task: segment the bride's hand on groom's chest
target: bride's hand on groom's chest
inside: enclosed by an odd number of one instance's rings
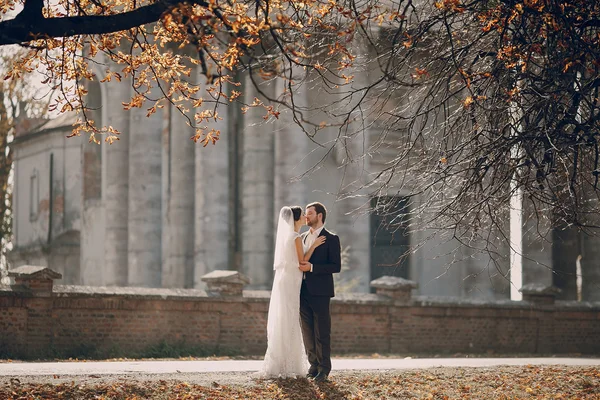
[[[325,242],[314,249],[313,256],[317,254],[320,254],[326,252],[325,250],[327,249],[327,241],[325,241]]]

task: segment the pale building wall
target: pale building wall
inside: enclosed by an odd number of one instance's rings
[[[15,170],[15,180],[13,196],[13,211],[14,247],[9,257],[11,267],[27,264],[45,265],[63,274],[62,284],[80,284],[79,235],[81,227],[81,208],[80,204],[81,182],[81,172],[79,167],[81,156],[79,138],[67,139],[66,135],[71,131],[70,116],[63,117],[47,123],[36,132],[18,137],[13,143]],[[52,197],[50,187],[50,179],[52,179]]]
[[[15,172],[14,203],[20,207],[15,207],[14,219],[15,223],[15,234],[14,238],[16,247],[25,247],[39,244],[47,241],[49,223],[48,219],[49,213],[49,154],[48,149],[51,144],[51,140],[45,138],[25,146],[14,146]],[[31,193],[32,179],[38,183],[33,183],[34,189],[33,199]]]

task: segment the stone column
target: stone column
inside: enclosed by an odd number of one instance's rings
[[[163,134],[163,140],[166,150],[163,174],[167,178],[163,183],[164,202],[163,253],[162,287],[194,287],[194,210],[195,144],[191,139],[195,131],[187,123],[187,118],[172,106],[167,116],[168,121],[167,128]]]
[[[304,208],[308,201],[306,180],[292,180],[310,168],[304,160],[309,151],[309,140],[304,132],[293,119],[292,110],[281,108],[279,119],[275,124],[274,141],[275,156],[274,163],[274,224],[273,228],[275,232],[280,209],[284,206],[298,205]],[[303,86],[294,91],[294,100],[297,105],[305,106],[308,87]],[[279,81],[279,91],[283,91],[282,81]]]
[[[48,354],[53,342],[52,326],[56,323],[56,317],[53,313],[53,280],[62,278],[60,274],[48,268],[41,266],[24,265],[8,272],[8,276],[15,280],[12,290],[19,295],[18,299],[26,314],[26,323],[16,336],[23,337],[22,342],[19,337],[16,343],[20,342],[24,345],[22,349],[24,355],[30,357]]]
[[[104,284],[110,286],[126,286],[128,281],[127,275],[128,257],[128,226],[129,168],[129,160],[130,138],[128,121],[130,113],[124,111],[122,102],[129,101],[131,89],[130,79],[123,79],[122,82],[113,81],[106,86],[110,97],[105,103],[107,119],[107,125],[113,127],[121,132],[120,140],[110,145],[104,144],[102,164],[103,170],[103,186],[105,193],[103,197],[106,218],[105,222],[106,226],[104,244],[105,261],[104,268]]]
[[[194,267],[193,280],[195,288],[204,288],[205,284],[200,278],[213,270],[229,270],[228,254],[229,250],[229,189],[228,180],[230,161],[228,156],[230,135],[235,133],[228,130],[228,114],[233,106],[224,105],[218,108],[218,113],[222,120],[216,121],[210,121],[209,127],[220,131],[220,137],[215,145],[210,144],[204,147],[199,143],[195,144],[195,163],[194,208]],[[207,100],[210,96],[205,90],[201,90],[199,95]],[[197,80],[202,81],[207,79],[201,76]]]
[[[242,171],[239,183],[241,187],[242,211],[242,271],[250,280],[250,289],[266,289],[271,287],[274,239],[274,168],[275,142],[274,138],[275,124],[272,117],[268,120],[264,121],[265,110],[258,107],[248,111],[245,115],[245,119],[242,146]],[[247,76],[245,88],[246,103],[252,103],[254,98],[260,96]],[[264,82],[262,89],[266,92],[275,92],[275,84],[271,82]],[[260,82],[260,77],[255,78]]]
[[[336,146],[335,158],[337,163],[341,168],[341,182],[337,183],[340,197],[336,204],[337,222],[334,228],[340,235],[342,250],[342,272],[337,277],[336,291],[357,291],[368,292],[370,277],[370,244],[370,219],[367,211],[371,205],[367,190],[363,189],[363,185],[368,182],[369,158],[365,154],[369,149],[369,134],[373,128],[373,121],[358,114],[355,123],[351,124],[346,137],[342,138]],[[365,61],[356,63],[357,67],[354,72],[354,78],[351,87],[359,90],[367,86],[370,80]],[[364,44],[360,45],[359,56],[368,54],[368,47]],[[367,100],[362,107],[369,107]]]
[[[104,285],[104,277],[105,251],[104,246],[105,222],[104,204],[102,200],[103,193],[102,170],[102,154],[104,150],[103,136],[96,136],[102,144],[90,143],[88,135],[82,137],[81,157],[82,169],[82,184],[81,219],[82,223],[80,237],[80,283],[84,285]],[[94,120],[96,127],[100,129],[106,122],[106,115],[107,99],[102,93],[102,89],[98,79],[88,84],[88,107],[92,109],[88,117]]]
[[[128,286],[161,287],[161,225],[162,221],[161,206],[162,156],[161,158],[162,108],[148,118],[146,108],[135,108],[130,111],[129,140],[129,185],[128,210]]]

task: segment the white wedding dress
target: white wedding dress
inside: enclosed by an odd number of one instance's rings
[[[283,207],[280,213],[276,239],[274,269],[275,273],[268,312],[267,335],[267,349],[259,376],[264,377],[293,377],[304,376],[309,367],[303,343],[300,322],[300,288],[302,280],[302,272],[298,269],[299,263],[294,241],[299,235],[294,230],[294,223],[292,211],[289,207]]]

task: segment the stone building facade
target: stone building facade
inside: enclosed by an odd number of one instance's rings
[[[199,278],[212,270],[235,269],[250,277],[250,289],[267,289],[271,287],[273,243],[278,211],[284,205],[304,205],[314,200],[324,203],[329,211],[325,226],[339,235],[345,252],[341,286],[353,291],[369,291],[369,282],[383,275],[401,276],[418,282],[417,294],[495,299],[509,298],[509,281],[498,273],[486,257],[472,257],[455,242],[427,238],[431,231],[391,232],[380,226],[381,216],[353,211],[366,208],[372,200],[365,196],[337,200],[338,190],[362,183],[366,172],[376,172],[394,154],[391,146],[373,157],[342,169],[344,152],[330,152],[313,143],[294,122],[289,112],[283,111],[278,119],[265,121],[261,112],[242,113],[235,107],[228,107],[224,119],[217,123],[222,135],[215,146],[202,147],[190,140],[194,133],[182,117],[167,107],[147,118],[145,109],[123,110],[122,103],[130,100],[132,88],[128,81],[89,86],[89,105],[98,126],[112,125],[124,132],[115,144],[89,144],[85,138],[65,138],[72,128],[70,116],[60,116],[32,132],[21,133],[15,138],[14,249],[11,254],[12,267],[25,264],[47,266],[63,275],[61,283],[103,286],[130,286],[176,288],[204,288]],[[537,282],[562,286],[564,299],[575,297],[575,274],[557,282],[554,268],[560,263],[575,271],[575,258],[584,251],[584,298],[599,300],[600,268],[594,239],[586,239],[580,248],[574,245],[573,233],[565,239],[545,242],[527,235],[534,227],[525,226],[524,283]],[[324,94],[318,88],[307,86],[296,94],[298,101],[318,103]],[[250,100],[261,95],[242,75],[243,92]],[[417,243],[420,249],[409,253],[398,266],[381,266],[391,264]],[[337,132],[324,130],[321,144],[334,139]],[[292,179],[315,165],[320,166],[301,180]],[[348,143],[358,153],[365,143]],[[366,141],[378,133],[374,131],[365,134]],[[461,255],[460,262],[454,262],[457,250]],[[262,90],[275,90],[273,82]],[[566,231],[556,229],[556,239]]]

